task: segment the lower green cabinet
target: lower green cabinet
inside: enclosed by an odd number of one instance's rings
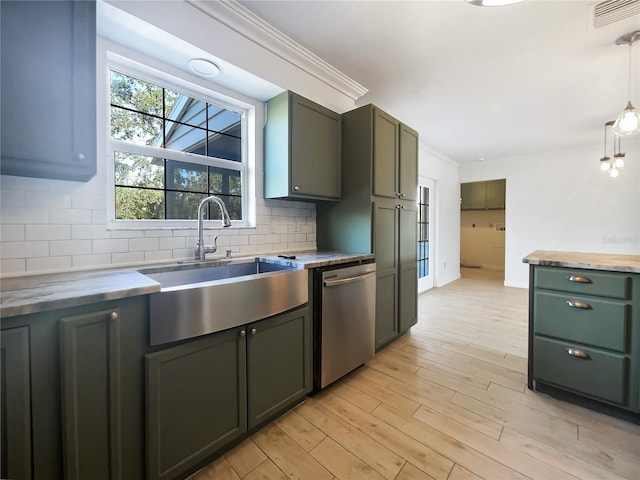
[[[312,349],[311,320],[307,306],[240,327],[210,335],[146,355],[147,383],[147,479],[172,479],[183,478],[210,461],[235,441],[266,421],[270,420],[299,400],[312,389],[311,353]]]
[[[32,479],[31,393],[29,326],[23,326],[17,328],[3,329],[1,333],[1,360],[0,364],[1,376],[1,422],[2,440],[0,466],[0,478]]]

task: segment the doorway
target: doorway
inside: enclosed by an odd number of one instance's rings
[[[434,192],[435,182],[431,179],[420,176],[418,190],[418,242],[417,249],[418,277],[418,294],[433,288],[434,282],[434,274],[432,266],[432,262],[434,249],[434,224],[433,220],[434,204]]]

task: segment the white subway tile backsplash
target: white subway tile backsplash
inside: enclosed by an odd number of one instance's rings
[[[7,241],[25,241],[25,225],[2,225],[0,228],[0,241],[4,242]]]
[[[77,268],[81,268],[103,266],[111,264],[111,254],[92,254],[90,255],[74,255],[72,258],[72,267]]]
[[[66,209],[71,208],[71,195],[67,193],[35,191],[31,192],[28,192],[25,199],[25,206],[29,207],[44,208],[59,208]]]
[[[80,240],[81,239],[106,239],[111,238],[110,232],[106,230],[105,225],[71,225],[71,238]]]
[[[0,261],[0,274],[5,277],[26,273],[26,260],[21,258],[22,259],[4,259]]]
[[[144,252],[128,252],[126,253],[116,253],[112,254],[112,263],[115,265],[125,265],[135,263],[144,262]]]
[[[132,252],[137,251],[141,251],[158,250],[158,238],[143,238],[139,239],[129,239],[129,251]]]
[[[49,257],[31,258],[26,259],[26,272],[41,272],[67,270],[72,267],[72,263],[71,256],[53,256]]]
[[[192,259],[197,235],[195,221],[192,229],[161,229],[111,230],[107,228],[106,197],[104,193],[105,173],[101,171],[97,177],[86,183],[4,176],[0,176],[0,267],[0,276],[7,276],[82,268],[103,267],[145,262]],[[233,249],[236,257],[258,253],[271,254],[278,252],[315,248],[316,241],[315,226],[316,207],[314,203],[258,199],[256,206],[256,227],[232,227],[228,229],[218,228],[219,222],[211,222],[212,229],[205,229],[205,242],[212,245],[214,236],[218,235],[218,252],[212,256],[223,256],[227,248]]]
[[[49,241],[24,241],[22,242],[2,242],[0,247],[3,260],[4,259],[30,258],[37,257],[47,257],[49,254]]]
[[[128,252],[128,247],[129,239],[94,239],[92,242],[92,250],[94,254],[107,253],[119,253]]]
[[[3,225],[8,224],[48,224],[50,221],[49,209],[48,211],[45,206],[39,208],[2,206],[0,209],[0,216]],[[59,223],[53,221],[51,223]]]
[[[24,225],[25,233],[25,239],[29,241],[44,240],[67,240],[71,239],[71,225],[57,225],[50,224],[46,225]]]
[[[55,240],[50,242],[50,256],[75,255],[92,254],[92,240]]]
[[[55,208],[49,210],[50,222],[54,224],[91,224],[92,213],[91,210],[81,209],[61,209]],[[33,222],[25,222],[28,223],[35,223]]]

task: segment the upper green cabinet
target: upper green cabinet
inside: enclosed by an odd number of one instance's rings
[[[461,185],[461,210],[479,210],[496,209],[498,210],[505,209],[506,203],[505,197],[506,191],[506,181],[503,179],[490,181],[463,183]]]
[[[267,102],[267,118],[264,142],[265,198],[273,198],[307,200],[339,200],[341,195],[341,115],[287,90]]]
[[[1,174],[81,181],[88,181],[96,174],[96,4],[92,1],[1,1],[1,87],[2,109],[1,116],[2,134]]]
[[[377,196],[410,200],[417,200],[418,141],[418,133],[400,122],[385,112],[375,107],[370,106],[372,115],[374,135],[373,136],[373,189],[372,194]]]

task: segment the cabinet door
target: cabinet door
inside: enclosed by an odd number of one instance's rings
[[[2,330],[0,339],[1,345],[0,379],[1,405],[1,436],[0,478],[33,479],[31,466],[32,462],[31,415],[31,377],[29,327],[25,326],[17,328]]]
[[[398,287],[399,295],[399,309],[398,318],[399,326],[398,328],[400,333],[404,332],[417,323],[417,207],[411,203],[406,204],[402,203],[400,211],[399,238],[399,283]]]
[[[312,389],[312,343],[311,320],[307,307],[250,324],[247,328],[248,425],[252,428],[272,418],[281,411],[302,397]]]
[[[402,199],[413,201],[417,201],[418,156],[418,133],[402,123],[400,126],[400,143],[399,166],[399,192]]]
[[[339,199],[341,194],[341,120],[340,115],[313,102],[297,95],[291,93],[291,194]]]
[[[399,130],[399,122],[389,115],[375,107],[374,111],[373,126],[374,130],[373,139],[373,195],[392,198],[396,198],[398,193],[398,180]]]
[[[503,178],[502,180],[495,180],[486,182],[486,208],[491,209],[505,209],[506,201],[505,203],[506,186],[506,182]]]
[[[376,276],[376,304],[375,327],[375,344],[377,349],[383,346],[395,338],[398,332],[397,325],[397,295],[398,273],[398,220],[400,208],[396,202],[383,203],[377,202],[374,206],[374,251],[377,271]]]
[[[121,478],[119,461],[120,441],[119,383],[117,364],[119,352],[119,309],[98,311],[71,317],[63,317],[60,322],[61,342],[61,366],[63,417],[63,433],[65,478],[79,480],[87,478],[107,480]]]
[[[94,1],[1,1],[1,45],[2,149],[1,174],[22,176],[87,181],[96,173],[96,70],[95,55],[96,21],[96,6]]]
[[[486,182],[471,182],[469,189],[469,209],[486,209]]]
[[[146,355],[147,387],[147,478],[152,479],[182,478],[213,455],[218,450],[226,445],[246,431],[246,354],[245,329],[236,328],[220,333],[211,335],[151,354]]]

